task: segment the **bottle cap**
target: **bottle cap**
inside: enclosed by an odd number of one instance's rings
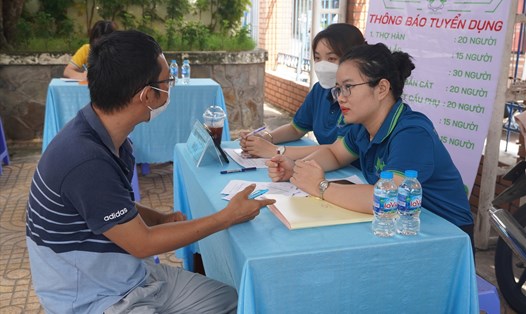
[[[383,179],[393,179],[393,173],[389,171],[382,171],[380,175],[380,178]]]
[[[172,58],[171,63],[176,63],[176,61],[177,60],[173,59]]]
[[[405,177],[410,178],[417,178],[418,174],[419,173],[415,170],[406,170],[404,173]]]

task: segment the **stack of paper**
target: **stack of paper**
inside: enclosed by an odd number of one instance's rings
[[[276,203],[268,206],[272,213],[289,229],[296,229],[316,227],[333,225],[354,223],[372,221],[374,215],[368,214],[360,213],[345,209],[315,197],[294,197],[272,194],[266,194],[265,197],[271,199],[275,199]]]
[[[265,164],[266,161],[270,159],[266,158],[256,158],[247,156],[247,154],[243,153],[242,149],[238,149],[226,148],[223,150],[237,163],[241,166],[246,168],[250,167],[263,168],[268,168]]]

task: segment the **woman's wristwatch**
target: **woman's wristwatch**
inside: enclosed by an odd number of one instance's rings
[[[319,183],[319,187],[320,197],[323,201],[324,199],[324,193],[328,188],[330,184],[330,182],[324,179]]]

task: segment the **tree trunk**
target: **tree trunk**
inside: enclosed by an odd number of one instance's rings
[[[12,48],[8,45],[8,44],[6,39],[4,35],[3,20],[3,2],[4,1],[0,0],[0,49],[3,50]]]
[[[16,34],[16,26],[21,15],[24,4],[24,0],[0,0],[1,5],[2,9],[2,21],[1,25],[2,29],[0,41],[4,39],[6,40],[7,44],[11,44],[14,42]]]
[[[85,0],[86,12],[86,33],[88,38],[89,38],[89,34],[92,27],[94,15],[95,15],[96,1],[94,0]]]

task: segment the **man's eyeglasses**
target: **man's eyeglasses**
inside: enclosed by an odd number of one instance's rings
[[[169,78],[169,79],[162,80],[148,83],[147,85],[155,84],[166,83],[174,82],[177,79],[173,78]]]
[[[336,100],[340,95],[347,97],[351,95],[351,89],[356,86],[374,83],[378,83],[378,80],[372,80],[374,81],[362,82],[364,83],[350,84],[345,84],[341,87],[333,87],[331,90],[332,97]]]
[[[134,94],[134,95],[141,91],[144,87],[148,86],[155,87],[150,85],[164,83],[168,83],[175,82],[176,79],[174,78],[170,78],[168,79],[157,81],[147,83],[146,85],[138,89]]]

